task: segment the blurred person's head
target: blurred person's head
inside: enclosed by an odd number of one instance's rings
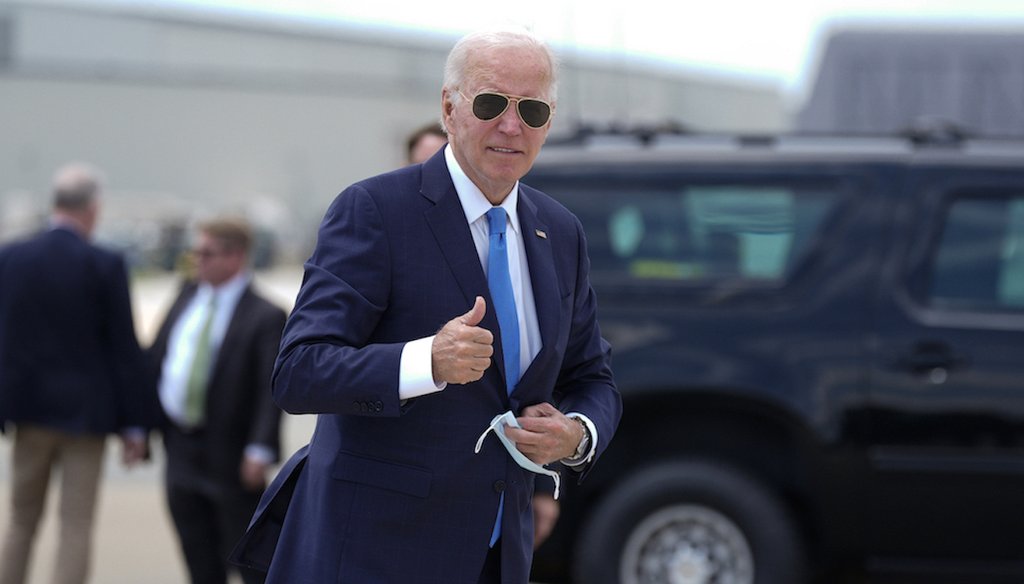
[[[60,167],[55,173],[53,179],[53,202],[52,219],[55,224],[68,226],[79,232],[83,237],[90,238],[95,230],[99,212],[99,200],[103,185],[103,177],[101,172],[91,165],[81,162],[73,162]]]
[[[250,249],[252,244],[252,233],[249,224],[244,220],[232,218],[225,218],[205,221],[198,225],[196,241],[192,251],[195,264],[195,276],[198,281],[218,286],[232,279],[246,268]]]
[[[428,159],[447,143],[447,136],[439,122],[435,122],[417,130],[409,136],[407,143],[407,162],[410,164],[421,163]]]
[[[534,35],[524,30],[493,30],[468,34],[457,43],[447,58],[442,91],[442,121],[456,159],[465,173],[492,203],[499,203],[516,182],[529,170],[547,137],[556,99],[556,61],[549,47]]]

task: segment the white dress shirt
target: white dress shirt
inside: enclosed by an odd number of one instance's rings
[[[172,421],[185,427],[185,417],[187,385],[197,343],[203,324],[207,318],[212,297],[216,295],[216,313],[211,324],[210,335],[211,364],[216,362],[217,354],[240,298],[249,283],[249,274],[241,273],[217,288],[207,283],[200,283],[194,296],[179,316],[170,333],[167,350],[162,366],[159,388],[159,397],[164,410]]]

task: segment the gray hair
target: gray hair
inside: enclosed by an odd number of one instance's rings
[[[85,210],[96,202],[103,185],[103,175],[98,169],[86,163],[74,162],[63,166],[56,171],[53,180],[53,202],[54,208],[65,211],[78,212]]]
[[[500,28],[484,30],[470,33],[460,39],[449,53],[444,70],[443,87],[448,90],[449,99],[454,101],[460,99],[458,92],[463,86],[467,78],[472,76],[472,56],[486,50],[501,47],[513,47],[534,49],[546,57],[550,74],[548,91],[546,96],[538,96],[552,103],[557,100],[557,82],[558,60],[548,45],[537,36],[525,29]]]

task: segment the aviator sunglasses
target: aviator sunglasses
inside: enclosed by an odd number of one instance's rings
[[[507,109],[512,101],[516,101],[516,110],[521,120],[529,127],[535,129],[541,128],[550,120],[552,109],[547,102],[534,98],[510,95],[493,92],[483,92],[476,95],[472,100],[472,111],[475,117],[482,121],[490,121],[502,115]],[[465,94],[459,91],[461,97],[470,100]]]

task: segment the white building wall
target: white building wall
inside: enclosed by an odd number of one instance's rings
[[[276,233],[286,255],[301,257],[311,247],[319,219],[334,196],[349,183],[403,164],[406,134],[439,116],[443,61],[454,39],[378,31],[231,21],[189,13],[151,14],[89,6],[10,1],[0,4],[0,241],[33,228],[49,207],[48,183],[54,168],[69,160],[85,159],[107,171],[109,187],[101,233],[111,240],[144,246],[154,244],[161,225],[189,223],[200,217],[226,212],[247,213],[257,224]],[[571,131],[572,122],[647,124],[676,120],[696,129],[770,131],[783,127],[783,103],[776,88],[689,76],[666,66],[624,61],[604,62],[575,55],[564,61],[554,135]]]

